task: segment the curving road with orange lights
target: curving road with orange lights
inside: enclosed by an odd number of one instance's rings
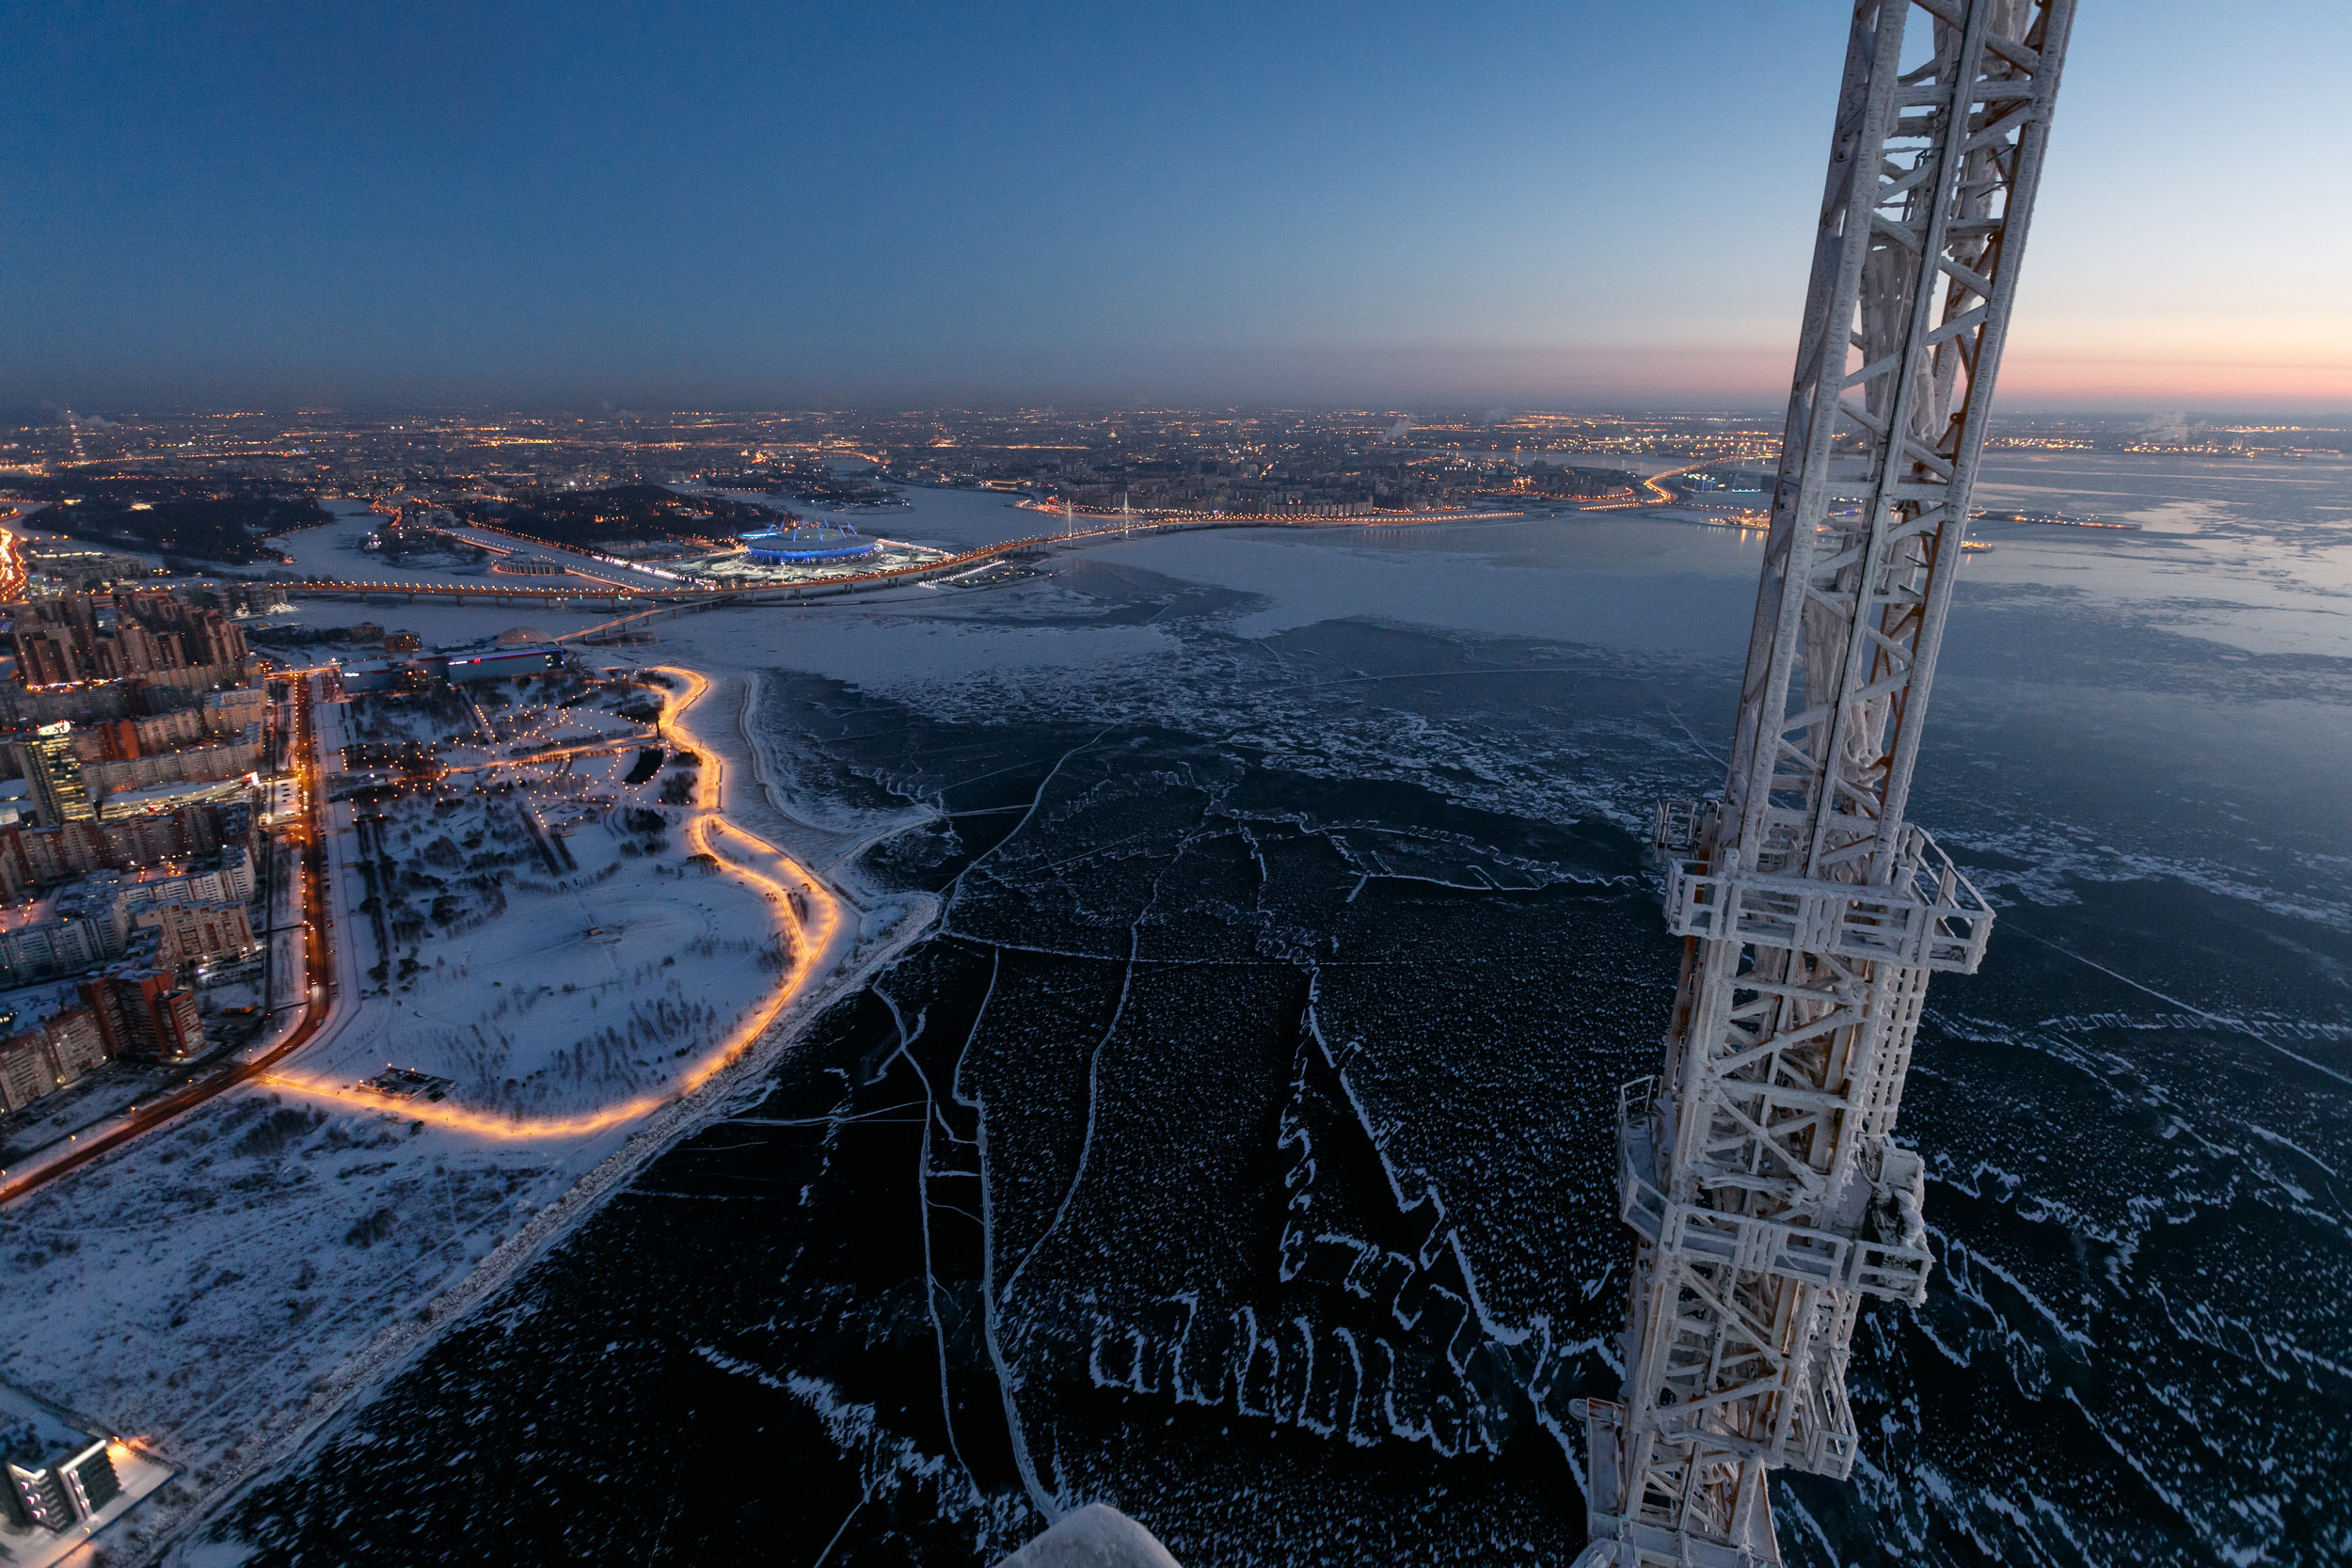
[[[1684,498],[1678,498],[1657,482],[1714,466],[1723,460],[1709,459],[1663,470],[1640,480],[1640,488],[1649,493],[1632,499],[1583,506],[1580,510],[1588,513],[1650,508],[1675,504],[1692,504]]]
[[[697,1091],[762,1036],[789,1004],[825,969],[842,934],[841,901],[821,880],[777,847],[725,819],[720,813],[717,768],[701,773],[685,838],[695,851],[710,855],[725,873],[761,892],[776,908],[778,931],[789,940],[793,955],[781,983],[725,1040],[695,1062],[671,1090],[567,1116],[535,1117],[482,1112],[446,1104],[415,1103],[343,1085],[294,1074],[267,1074],[259,1080],[284,1092],[501,1139],[572,1139],[631,1122]],[[689,683],[681,701],[665,708],[659,730],[675,748],[712,755],[679,721],[709,690],[710,682],[699,673],[677,667],[660,667]]]

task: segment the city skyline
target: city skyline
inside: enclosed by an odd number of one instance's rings
[[[5,157],[18,218],[0,244],[15,309],[0,318],[0,401],[22,409],[416,405],[724,407],[1033,404],[1771,408],[1785,393],[1843,15],[1692,5],[1605,16],[1513,8],[1439,21],[1401,10],[1185,11],[1142,19],[1055,8],[994,18],[798,12],[393,12],[329,20],[276,9],[15,12],[1,69],[18,115]],[[2090,11],[2006,372],[2004,409],[2340,411],[2352,406],[2352,319],[2329,276],[2352,218],[2296,201],[2301,244],[2276,245],[2274,217],[2352,152],[2352,116],[2320,73],[2352,38],[2340,8],[2281,6],[2258,38],[2198,30],[2197,93],[2185,93],[2185,7]],[[2193,230],[2179,228],[2185,189],[2201,193]]]

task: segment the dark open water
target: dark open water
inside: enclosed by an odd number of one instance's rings
[[[1391,536],[1193,534],[1066,560],[1050,581],[895,609],[820,611],[790,624],[760,718],[803,807],[843,816],[925,800],[941,814],[867,857],[872,880],[946,894],[946,922],[878,984],[828,1012],[758,1101],[666,1154],[573,1238],[238,1508],[216,1533],[258,1563],[987,1563],[1075,1502],[1107,1499],[1146,1521],[1187,1564],[1566,1562],[1581,1541],[1569,1397],[1611,1389],[1629,1247],[1609,1192],[1614,1085],[1652,1069],[1676,962],[1632,833],[1654,794],[1715,790],[1756,563],[1753,541],[1655,519],[1555,518]],[[2352,623],[2347,471],[2059,456],[2004,465],[1985,499],[2142,518],[2137,535],[2001,528],[1962,588],[1914,809],[2006,907],[1982,974],[1937,979],[1904,1106],[1904,1136],[1928,1152],[1938,1268],[1924,1309],[1868,1312],[1851,1376],[1866,1457],[1851,1484],[1790,1478],[1777,1491],[1784,1549],[1794,1562],[2329,1562],[2352,1555]]]

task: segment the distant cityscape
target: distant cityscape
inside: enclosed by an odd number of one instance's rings
[[[716,812],[702,748],[676,722],[708,683],[687,667],[645,663],[659,619],[712,608],[787,607],[804,595],[1034,585],[1057,559],[1137,530],[1347,529],[1643,511],[1685,522],[1763,529],[1782,437],[1772,421],[1740,414],[1030,412],[81,417],[0,428],[0,1193],[18,1197],[257,1077],[275,1094],[447,1134],[539,1140],[637,1123],[736,1059],[806,980],[838,959],[832,893]],[[55,1550],[124,1514],[174,1473],[155,1453],[19,1401],[0,1408],[10,1462],[0,1527]],[[2013,420],[1989,441],[1995,452],[2341,467],[2346,431],[2238,422]],[[999,522],[977,541],[911,543],[889,535],[935,489]],[[393,1207],[357,1180],[319,1220],[355,1259],[384,1242]],[[660,929],[646,910],[688,911],[723,936],[642,938],[608,911],[634,898],[639,931]],[[2065,524],[2130,533],[2137,523],[2053,511],[1992,510],[1988,524]],[[358,1061],[358,1028],[388,1028],[407,1061]],[[466,1026],[416,1033],[420,987]],[[475,950],[531,953],[529,966],[474,960]],[[554,951],[593,961],[536,977]]]
[[[0,1110],[14,1111],[119,1056],[183,1061],[261,1029],[259,1001],[204,1006],[203,995],[262,986],[273,846],[265,832],[290,823],[288,683],[271,675],[324,639],[355,654],[338,671],[339,691],[390,690],[421,679],[463,685],[564,663],[534,646],[429,653],[415,636],[369,622],[327,631],[268,620],[301,577],[270,540],[330,520],[329,499],[374,515],[366,547],[385,562],[501,572],[520,586],[570,578],[583,551],[637,566],[717,554],[755,562],[864,560],[876,547],[853,529],[795,553],[791,507],[850,515],[894,509],[906,486],[995,489],[1042,511],[1128,517],[1408,517],[1450,509],[1685,500],[1735,509],[1762,489],[1778,432],[1754,417],[1505,412],[1422,420],[1399,412],[1051,411],[346,418],[255,414],[56,418],[5,431],[0,469],[17,517],[6,546],[0,812]],[[2067,420],[2013,423],[1993,447],[2270,458],[2343,455],[2352,439],[2337,429]]]
[[[324,522],[320,495],[370,498],[408,522],[497,526],[571,546],[664,536],[702,544],[759,525],[761,499],[847,513],[898,506],[896,486],[988,487],[1089,515],[1379,515],[1522,501],[1588,501],[1632,495],[1640,478],[1671,467],[1689,491],[1750,488],[1779,448],[1777,425],[1751,416],[1514,414],[1418,419],[1401,412],[1050,411],[529,416],[453,414],[384,419],[254,413],[90,418],[61,410],[52,420],[0,431],[0,486],[40,510],[39,523],[79,543],[33,546],[29,565],[68,579],[109,571],[109,546],[233,566],[272,564],[268,535]],[[2071,419],[2011,421],[1990,439],[1992,450],[2092,451],[2277,460],[2352,451],[2352,435],[2336,428]]]

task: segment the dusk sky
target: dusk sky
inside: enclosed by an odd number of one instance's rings
[[[0,400],[101,411],[176,405],[465,403],[706,406],[986,402],[1769,406],[1780,399],[1792,352],[1848,9],[1834,0],[1629,6],[806,7],[13,5],[1,14]],[[2352,407],[2352,5],[2314,0],[2220,11],[2172,0],[2095,0],[2078,22],[2002,389],[2009,408],[2338,410]]]

